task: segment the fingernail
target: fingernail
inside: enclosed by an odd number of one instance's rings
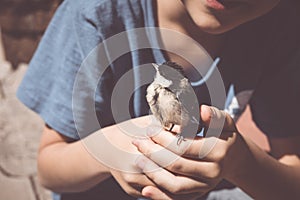
[[[132,144],[138,147],[140,144],[140,140],[134,140],[133,139]]]
[[[217,113],[217,108],[213,107],[210,107],[211,115],[212,118],[214,118],[218,116],[217,114],[218,112]]]
[[[159,132],[161,128],[155,127],[148,127],[147,130],[146,134],[148,137],[152,137],[156,135],[158,132],[159,134]]]
[[[225,119],[226,115],[226,114],[227,113],[223,112],[217,108],[215,107],[211,107],[212,114],[212,118],[219,119]]]
[[[146,135],[149,137],[153,137],[155,134],[155,133],[152,128],[150,131],[148,128]]]
[[[141,156],[139,156],[135,161],[135,163],[137,166],[138,167],[141,169],[145,169],[144,168],[146,164],[146,160],[145,157]]]
[[[151,199],[152,195],[152,190],[151,189],[153,188],[150,188],[154,186],[147,186],[143,188],[142,193],[143,196]]]

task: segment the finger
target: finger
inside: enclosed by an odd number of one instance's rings
[[[213,137],[201,138],[199,137],[193,140],[185,139],[178,145],[177,142],[179,138],[167,132],[163,131],[151,137],[155,144],[161,147],[163,147],[176,154],[183,157],[190,158],[197,160],[212,162],[216,161],[216,159],[221,158],[224,151],[222,149],[214,150],[215,147],[222,143],[227,143],[228,139],[232,138],[237,134],[229,132],[223,132],[221,136],[225,138],[220,139],[217,137]],[[147,149],[152,150],[149,148],[155,148],[153,147],[143,147],[145,152]]]
[[[142,139],[132,140],[132,144],[136,146],[139,151],[147,157],[159,164],[160,166],[164,167],[170,164],[180,157],[180,156],[159,145],[154,143],[151,139],[146,139],[140,140]],[[151,170],[156,170],[155,168]]]
[[[236,126],[234,121],[228,113],[213,106],[201,105],[200,110],[201,120],[203,124],[206,128],[213,129],[212,131],[215,132],[215,130],[226,131],[237,131]],[[168,131],[176,134],[177,133],[181,133],[182,129],[183,128],[177,125],[171,124],[170,127],[164,127],[166,131]],[[151,129],[152,128],[148,129],[151,130]]]
[[[111,173],[123,189],[125,191],[131,196],[140,197],[142,196],[141,192],[143,187],[147,185],[150,186],[155,186],[155,182],[154,184],[145,174],[141,174],[125,173],[112,169],[111,168]]]
[[[179,138],[167,132],[162,131],[162,132],[151,137],[151,138],[157,145],[162,146],[172,152],[180,156],[183,156],[189,158],[198,159],[200,158],[206,161],[212,161],[214,160],[209,157],[205,157],[204,155],[206,155],[209,150],[211,150],[218,141],[218,139],[214,137],[204,138],[197,138],[193,140],[187,139],[182,140],[182,141],[179,146],[177,142]],[[145,147],[143,148],[148,148],[142,150],[146,151],[149,148]]]
[[[176,200],[184,200],[188,199],[191,200],[195,200],[202,196],[202,194],[198,192],[189,194],[179,195],[173,195],[167,192],[163,192],[159,189],[157,187],[149,186],[145,186],[147,187],[143,188],[142,193],[145,197],[156,200],[171,200],[169,199]]]
[[[201,105],[201,115],[203,123],[210,127],[206,131],[206,136],[204,140],[198,137],[193,141],[188,139],[183,140],[179,146],[178,143],[178,138],[171,134],[166,131],[152,131],[152,129],[148,129],[148,134],[152,139],[154,141],[164,147],[179,155],[183,155],[187,157],[198,158],[203,158],[208,155],[208,154],[219,141],[218,138],[227,139],[231,136],[231,132],[227,130],[230,130],[233,132],[236,131],[235,124],[233,120],[226,112],[218,110],[217,108]],[[204,158],[208,161],[211,160],[208,158]],[[226,132],[224,132],[223,127],[226,129]]]
[[[218,167],[215,163],[197,160],[192,160],[181,157],[169,150],[161,147],[160,145],[156,144],[150,140],[141,140],[134,142],[140,152],[144,154],[148,159],[138,159],[137,162],[138,167],[142,169],[144,173],[150,173],[155,171],[159,171],[162,169],[158,166],[165,168],[174,173],[192,177],[198,177],[204,179],[213,177],[218,176],[214,173],[219,171]],[[166,176],[166,174],[161,174],[161,176]],[[150,163],[149,158],[151,161]]]
[[[167,167],[168,170],[161,168],[155,163],[152,161],[144,157],[140,157],[137,161],[138,166],[141,167],[145,175],[149,177],[153,182],[165,190],[173,194],[186,194],[207,190],[208,186],[206,183],[195,179],[184,176],[179,175],[175,176],[174,174],[169,171],[167,171],[173,168],[171,167]],[[191,170],[186,168],[189,173]],[[183,172],[181,171],[176,170],[181,173]],[[194,172],[193,175],[195,176]],[[157,170],[152,170],[155,169]]]
[[[234,120],[233,120],[229,114],[222,110],[220,110],[215,107],[204,105],[203,104],[200,108],[200,112],[202,121],[206,127],[208,127],[212,129],[221,129],[225,131],[236,131],[236,128]]]
[[[163,192],[159,189],[157,187],[151,186],[147,186],[142,189],[142,195],[145,197],[156,200],[156,199],[159,200],[163,199],[166,200],[171,200],[172,198],[170,196]]]

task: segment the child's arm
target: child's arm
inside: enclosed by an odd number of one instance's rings
[[[94,158],[87,151],[81,141],[72,142],[72,140],[60,134],[47,126],[45,126],[41,139],[38,155],[38,175],[42,185],[56,192],[77,192],[86,190],[109,177],[110,176],[109,169]]]
[[[140,154],[131,143],[133,137],[125,134],[122,131],[117,125],[114,125],[101,129],[101,132],[96,132],[81,140],[75,141],[60,134],[47,126],[45,126],[42,136],[38,156],[38,175],[42,185],[58,193],[67,192],[77,192],[84,191],[94,186],[112,175],[118,181],[121,186],[128,194],[136,196],[141,196],[140,189],[142,186],[149,185],[155,185],[146,176],[140,173],[132,173],[135,169],[131,167],[135,165],[135,159]],[[115,168],[120,164],[119,170],[112,170],[93,157],[95,155],[100,155],[100,154],[112,159],[111,162],[116,163],[116,165],[110,167]],[[118,147],[119,151],[116,153],[111,152],[110,150],[103,146],[103,144]],[[144,123],[148,121],[148,117],[140,117],[142,118],[133,119],[139,123]],[[128,157],[122,156],[128,152],[129,152]],[[132,172],[130,173],[124,173],[125,170]],[[103,135],[106,139],[104,140]]]

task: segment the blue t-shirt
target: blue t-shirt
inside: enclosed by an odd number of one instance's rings
[[[159,35],[152,31],[151,27],[157,27],[156,1],[144,0],[92,0],[88,1],[72,0],[65,0],[59,7],[47,29],[30,63],[29,68],[18,91],[18,98],[27,106],[39,114],[48,125],[60,133],[75,140],[82,138],[99,128],[116,123],[114,112],[111,103],[115,87],[125,74],[132,80],[129,84],[120,87],[126,97],[124,101],[118,101],[113,105],[121,110],[126,105],[128,113],[121,113],[117,121],[149,114],[149,109],[145,97],[146,86],[142,83],[152,81],[148,78],[154,76],[154,70],[144,71],[143,65],[151,63],[161,63],[169,59],[163,50],[159,49]],[[220,70],[228,97],[225,103],[226,110],[235,117],[242,113],[246,104],[250,103],[253,114],[253,118],[257,125],[270,137],[286,137],[299,134],[297,126],[297,118],[295,113],[300,111],[299,100],[299,53],[294,53],[298,50],[299,38],[299,28],[290,32],[288,39],[284,30],[296,26],[292,23],[286,23],[280,14],[284,8],[280,7],[258,20],[241,26],[227,34],[227,40],[221,56]],[[124,199],[129,198],[112,178],[83,193],[63,194],[61,199]],[[194,87],[200,103],[210,104],[207,86]],[[78,86],[77,79],[82,66],[88,69],[83,72],[85,79],[78,83],[80,91],[76,91],[80,98],[74,101],[74,87]],[[108,39],[123,32],[128,31],[122,39],[115,43],[109,43]],[[133,30],[144,27],[149,27],[148,31],[143,31],[137,36]],[[91,123],[90,112],[94,111],[98,124]],[[280,27],[271,22],[284,21]],[[126,94],[127,86],[131,88],[132,94]],[[290,110],[281,105],[289,105]],[[221,102],[218,107],[224,109]]]
[[[154,27],[156,24],[153,9],[153,3],[150,1],[121,1],[95,0],[87,2],[71,0],[73,1],[64,1],[57,11],[43,37],[36,52],[29,65],[28,71],[19,89],[18,96],[20,100],[29,107],[40,114],[47,124],[62,134],[71,138],[79,139],[73,118],[72,103],[72,95],[74,82],[78,71],[83,61],[90,53],[95,48],[104,40],[120,32],[141,27]],[[162,63],[164,60],[162,52],[154,50],[134,51],[121,56],[111,64],[109,69],[103,74],[99,84],[99,87],[95,95],[97,116],[105,115],[100,119],[102,128],[103,127],[112,123],[110,111],[107,111],[110,93],[112,92],[112,87],[118,78],[127,71],[138,66],[148,63],[155,62]],[[121,48],[128,46],[137,41],[126,38],[116,48]],[[136,105],[140,108],[135,108],[134,114],[139,116],[144,112],[140,110],[141,105]],[[103,60],[108,60],[110,56],[108,52],[100,58]],[[101,60],[98,68],[106,68],[102,64]],[[83,93],[81,98],[86,98],[87,102],[90,97],[86,97]],[[137,93],[134,98],[138,98],[142,94]],[[86,106],[82,104],[82,113]],[[134,74],[139,73],[134,68]],[[76,105],[77,109],[80,105]]]

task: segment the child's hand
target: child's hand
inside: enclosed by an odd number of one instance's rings
[[[163,131],[158,134],[151,137],[152,140],[136,140],[132,142],[137,146],[139,151],[147,157],[143,157],[138,160],[137,164],[151,180],[164,189],[174,195],[191,194],[197,192],[203,195],[212,189],[224,178],[228,178],[238,172],[239,163],[242,163],[245,155],[245,145],[241,137],[236,131],[235,124],[231,117],[224,112],[212,107],[202,106],[201,111],[201,118],[207,127],[210,122],[212,131],[220,130],[222,133],[219,139],[217,136],[208,136],[204,138],[198,138],[194,140],[183,140],[179,147],[176,143],[177,137]],[[159,196],[159,194],[153,186],[148,186],[143,189],[143,194],[151,198],[167,198],[164,196]],[[219,122],[225,118],[225,124]]]
[[[112,175],[120,185],[126,193],[132,196],[137,197],[141,197],[142,195],[142,189],[146,186],[155,186],[155,185],[145,174],[141,173],[133,173],[123,172],[111,169],[111,171],[110,169]]]

